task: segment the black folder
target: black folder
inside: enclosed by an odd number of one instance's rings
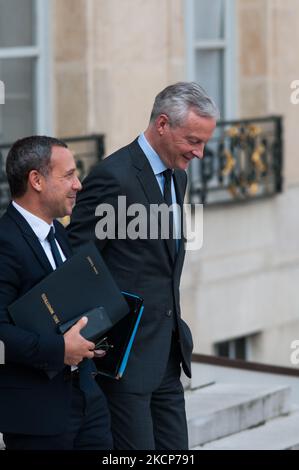
[[[99,339],[96,348],[107,350],[107,354],[103,357],[94,359],[99,373],[106,376],[117,379],[121,378],[126,368],[131,350],[143,312],[143,299],[140,297],[134,294],[126,292],[122,292],[127,302],[130,309],[129,313],[109,330],[105,335],[105,336]]]
[[[93,341],[100,337],[128,313],[129,307],[122,294],[118,288],[94,243],[90,242],[82,247],[78,252],[40,282],[24,295],[7,308],[15,324],[23,329],[40,334],[47,334],[50,329],[62,333],[83,316],[87,316],[89,320],[86,327],[81,330],[81,335]]]

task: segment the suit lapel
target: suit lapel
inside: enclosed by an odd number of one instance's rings
[[[177,170],[175,170],[173,176],[174,183],[175,187],[177,203],[180,205],[181,209],[183,208],[184,196],[184,190],[183,185],[181,181],[180,175]]]
[[[152,170],[150,163],[137,142],[136,139],[130,146],[130,152],[132,156],[132,162],[134,167],[138,170],[136,175],[142,187],[147,199],[150,204],[162,204],[164,201],[161,191],[155,176]]]
[[[176,169],[173,176],[176,193],[177,202],[180,207],[180,231],[181,235],[179,243],[179,247],[175,262],[176,266],[180,266],[184,258],[185,248],[184,224],[184,205],[185,185],[182,176]]]
[[[31,248],[36,258],[41,265],[47,273],[52,273],[53,269],[39,241],[34,232],[28,223],[22,215],[16,210],[12,204],[10,204],[7,209],[7,213],[14,221],[17,224],[21,231],[25,240]]]
[[[165,203],[165,202],[158,183],[147,158],[138,144],[137,139],[129,146],[133,164],[137,169],[138,171],[136,176],[139,181],[148,200],[149,204],[157,204],[159,205]],[[184,190],[179,173],[175,170],[174,175],[174,180],[177,202],[180,206],[181,210],[181,215],[183,215],[183,210]],[[164,239],[172,262],[174,263],[178,259],[180,252],[184,247],[183,240],[179,243],[179,250],[175,260],[173,257],[171,246],[171,241],[168,239]],[[181,216],[181,234],[183,234],[182,218]],[[159,218],[159,226],[161,226]]]
[[[164,199],[155,175],[147,158],[138,144],[137,140],[135,140],[130,147],[132,158],[133,165],[137,168],[138,171],[136,175],[142,187],[147,199],[150,204],[155,204],[159,205],[165,203]],[[165,243],[168,251],[171,262],[173,263],[174,261],[171,248],[170,240],[168,239],[160,240]],[[161,223],[159,217],[158,222],[159,227],[161,228]]]
[[[72,251],[70,245],[64,232],[65,229],[61,227],[61,224],[55,220],[54,219],[55,233],[55,237],[57,240],[66,258],[70,258],[72,255]]]

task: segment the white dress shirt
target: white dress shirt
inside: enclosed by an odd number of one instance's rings
[[[46,238],[52,225],[55,233],[55,228],[53,224],[49,224],[43,220],[22,207],[14,201],[12,203],[16,210],[23,216],[34,232],[38,239],[54,271],[56,269],[56,265],[53,257],[49,242]],[[55,240],[57,246],[63,261],[67,260],[60,246],[56,239]]]

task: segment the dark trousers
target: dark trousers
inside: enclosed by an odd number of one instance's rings
[[[184,450],[188,449],[188,436],[185,410],[184,391],[180,379],[180,353],[178,349],[177,342],[173,340],[166,371],[160,386],[150,394],[112,393],[107,394],[107,398],[110,410],[112,423],[112,430],[115,449],[120,450]]]
[[[49,436],[14,434],[4,434],[3,439],[7,450],[109,450],[113,448],[112,436],[110,426],[110,417],[108,412],[106,399],[102,391],[98,388],[98,393],[91,396],[87,396],[79,389],[79,379],[73,379],[71,413],[64,433],[59,435]]]

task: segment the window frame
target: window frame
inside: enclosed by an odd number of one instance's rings
[[[214,354],[219,357],[225,357],[229,359],[240,360],[246,360],[246,361],[250,360],[250,345],[251,335],[246,335],[248,336],[243,336],[236,338],[214,343]],[[237,357],[237,342],[241,340],[245,343],[243,343],[244,349],[244,358]],[[222,346],[226,346],[228,350],[228,356],[220,355],[220,347],[224,347]]]
[[[53,88],[52,84],[51,35],[50,31],[51,3],[49,0],[34,0],[34,16],[36,36],[36,45],[30,46],[8,47],[0,48],[0,60],[5,59],[22,59],[29,58],[35,60],[34,69],[33,107],[34,121],[34,126],[33,133],[40,134],[48,134],[52,135],[53,131]]]
[[[185,20],[186,42],[186,70],[187,80],[193,81],[197,81],[196,72],[196,53],[199,51],[223,51],[223,106],[224,108],[221,116],[221,120],[236,119],[237,105],[238,87],[236,69],[236,5],[235,0],[224,0],[224,39],[217,39],[195,40],[195,30],[194,26],[195,16],[194,2],[199,0],[185,0]]]

